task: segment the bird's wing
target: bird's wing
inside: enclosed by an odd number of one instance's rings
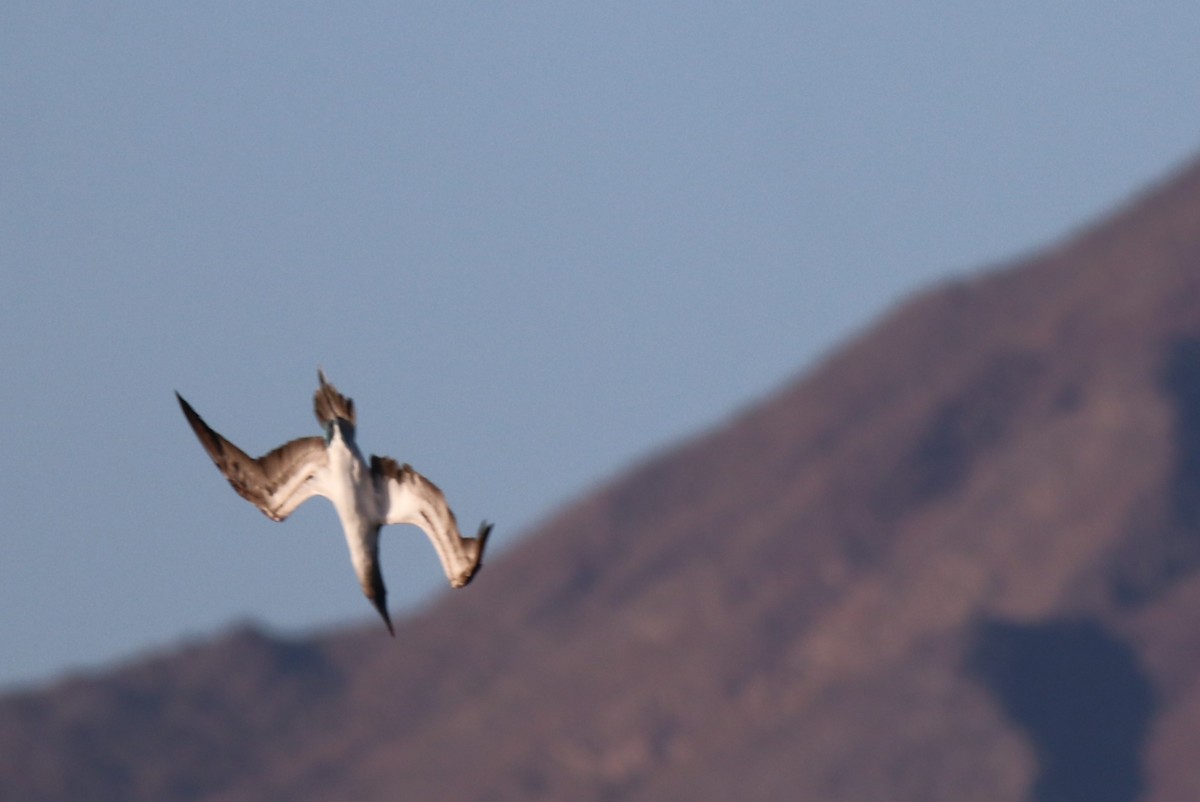
[[[217,467],[237,492],[274,520],[282,521],[302,503],[313,495],[325,495],[313,476],[327,461],[323,438],[311,437],[293,440],[255,460],[211,428],[177,392],[177,398],[188,421],[199,440]]]
[[[371,455],[371,469],[383,517],[382,524],[414,524],[426,533],[438,554],[447,577],[453,587],[462,587],[468,583],[479,568],[486,543],[492,527],[486,521],[482,523],[475,538],[464,538],[459,531],[455,517],[440,489],[406,464],[402,465],[389,458]]]

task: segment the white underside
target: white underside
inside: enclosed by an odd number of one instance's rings
[[[423,530],[436,550],[447,578],[453,586],[458,587],[469,577],[475,562],[446,504],[423,495],[410,486],[389,478],[382,493],[377,493],[374,478],[355,443],[342,438],[340,428],[335,427],[322,464],[300,485],[281,489],[276,495],[285,497],[284,505],[289,513],[314,494],[330,499],[341,522],[353,565],[360,582],[366,582],[378,551],[380,527],[386,524],[412,524]]]

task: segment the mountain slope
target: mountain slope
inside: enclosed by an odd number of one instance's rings
[[[1200,794],[1190,737],[1200,723],[1200,573],[1200,166],[1194,166],[1090,231],[1024,263],[934,289],[906,304],[800,380],[716,430],[649,460],[560,512],[483,572],[473,586],[402,624],[393,642],[371,627],[290,643],[247,629],[113,672],[0,699],[0,797],[7,799],[544,799],[1081,800],[1111,802],[1191,798]]]

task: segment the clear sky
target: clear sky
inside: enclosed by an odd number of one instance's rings
[[[946,276],[999,264],[1051,243],[1116,206],[1200,153],[1200,7],[1193,2],[502,3],[10,3],[0,6],[0,411],[6,436],[0,464],[0,688],[96,669],[251,619],[288,634],[375,619],[355,584],[333,508],[318,500],[276,525],[232,492],[195,441],[171,395],[177,388],[213,426],[254,455],[318,429],[310,411],[317,364],[358,404],[362,448],[409,462],[442,486],[468,529],[485,516],[497,522],[494,544],[503,550],[549,512],[650,453],[714,425],[794,377],[903,296]],[[384,570],[397,613],[447,590],[432,550],[416,529],[385,529]]]

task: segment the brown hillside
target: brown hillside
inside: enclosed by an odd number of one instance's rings
[[[936,289],[903,306],[807,376],[719,429],[648,461],[560,513],[485,570],[475,584],[401,625],[393,642],[375,626],[301,642],[280,641],[250,628],[110,673],[0,699],[0,799],[183,800],[688,800],[707,799],[1128,802],[1200,798],[1194,743],[1200,724],[1200,168],[1195,166],[1103,224],[1029,262]]]

